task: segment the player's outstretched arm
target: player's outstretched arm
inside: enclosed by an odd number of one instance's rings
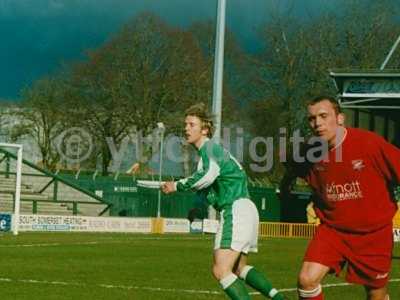
[[[189,177],[184,179],[179,180],[176,185],[178,191],[194,190],[198,191],[206,188],[211,185],[220,174],[220,169],[218,165],[214,160],[210,160],[210,162],[204,165],[203,169],[197,171]]]
[[[165,182],[161,187],[163,193],[168,194],[176,192],[176,186],[175,182],[171,181],[167,182]]]

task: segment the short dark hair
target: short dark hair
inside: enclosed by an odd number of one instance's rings
[[[207,137],[211,138],[213,135],[215,129],[214,126],[213,117],[208,111],[207,107],[203,102],[190,106],[185,112],[185,117],[190,116],[194,116],[199,118],[202,123],[202,129],[208,129]]]
[[[342,110],[337,99],[334,97],[325,95],[321,95],[314,98],[307,102],[307,106],[311,106],[323,101],[329,101],[332,105],[337,115],[343,112],[342,111]]]

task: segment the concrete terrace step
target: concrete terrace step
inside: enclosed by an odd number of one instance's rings
[[[50,200],[50,198],[48,195],[42,194],[36,192],[30,191],[21,191],[20,199],[39,200]],[[13,199],[13,196],[15,191],[11,190],[1,190],[0,188],[0,199]]]
[[[102,203],[96,204],[87,204],[81,203],[83,204],[78,204],[78,213],[79,215],[92,216],[98,216],[107,206],[107,205]]]
[[[66,205],[61,203],[53,202],[38,202],[37,205],[37,213],[60,214],[72,215],[72,210]],[[14,208],[13,205],[13,201],[0,201],[0,211],[5,212],[13,212]],[[32,202],[28,202],[22,201],[20,207],[20,212],[27,213],[31,214],[33,210],[33,204]]]
[[[15,188],[16,184],[15,179],[11,178],[1,178],[0,176],[0,187],[5,186],[7,186]],[[29,183],[21,182],[21,188],[33,189],[33,185]]]
[[[73,210],[73,203],[67,203],[52,201],[45,195],[36,195],[38,194],[25,195],[21,194],[20,210],[28,213],[32,213],[32,202],[27,200],[38,200],[37,205],[37,211],[41,213],[48,212],[52,214],[63,213],[71,215]],[[78,203],[78,215],[94,216],[98,216],[107,206],[107,204],[101,203],[97,203],[93,202],[93,204],[83,203]],[[12,194],[3,193],[3,195],[0,191],[0,211],[6,211],[10,212],[13,211],[13,206],[14,202]],[[45,202],[39,200],[45,200]]]
[[[16,189],[15,185],[7,184],[0,184],[0,191],[12,192],[13,194],[16,190]],[[32,187],[22,186],[21,184],[21,193],[30,193],[37,192]]]
[[[61,204],[63,200],[76,201],[78,204],[78,215],[98,216],[108,205],[96,199],[92,198],[79,190],[64,183],[58,181],[57,197],[60,202],[59,203],[55,202],[59,207],[58,208],[52,204],[41,202],[45,200],[51,201],[53,198],[54,188],[53,183],[42,193],[37,193],[47,186],[52,181],[52,177],[42,176],[34,176],[27,174],[23,174],[21,186],[21,200],[37,200],[37,213],[63,214],[72,215],[73,211],[73,203],[67,203]],[[13,209],[13,194],[15,194],[15,175],[10,174],[10,178],[6,178],[4,174],[0,174],[0,212],[3,208],[11,212]],[[21,211],[25,211],[27,213],[32,213],[32,201],[21,201]],[[90,204],[78,203],[80,202],[92,202],[97,204]],[[9,201],[5,204],[1,203],[5,201]]]

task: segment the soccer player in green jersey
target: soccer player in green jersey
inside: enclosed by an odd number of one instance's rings
[[[231,299],[242,300],[251,299],[244,283],[245,282],[271,299],[280,300],[284,298],[258,270],[247,264],[248,252],[257,252],[257,244],[259,217],[257,209],[249,197],[246,174],[236,159],[220,145],[215,143],[211,139],[213,132],[213,124],[211,116],[207,112],[205,105],[201,103],[190,107],[185,114],[185,133],[187,142],[196,147],[200,158],[196,172],[189,177],[175,182],[166,182],[162,187],[163,192],[167,194],[179,191],[195,190],[205,192],[209,203],[220,213],[220,223],[218,231],[215,237],[213,275],[220,283],[225,292]]]

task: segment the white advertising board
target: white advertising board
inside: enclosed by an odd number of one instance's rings
[[[165,218],[164,221],[164,232],[167,233],[189,233],[190,231],[190,224],[189,220],[185,219],[181,219]]]
[[[203,232],[206,233],[216,233],[218,230],[219,225],[219,221],[217,220],[208,219],[204,219],[203,222]]]
[[[44,215],[26,215],[24,214],[19,216],[19,231],[57,231],[80,232],[115,232],[138,233],[150,233],[152,228],[151,219],[149,218],[131,218],[109,217],[99,217],[77,216],[66,216]]]
[[[203,224],[202,220],[197,220],[199,221],[193,221],[190,225],[190,232],[193,233],[202,233],[203,231]]]
[[[394,242],[400,242],[400,228],[394,228],[393,231],[393,236]]]

